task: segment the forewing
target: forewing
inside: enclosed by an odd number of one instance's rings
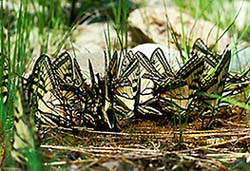
[[[126,72],[126,70],[134,59],[134,55],[132,51],[130,50],[131,51],[127,52],[127,54],[122,57],[119,58],[122,59],[118,61],[121,61],[121,64],[119,64],[119,69],[118,67],[119,73],[118,71],[118,76],[124,75],[124,72]]]
[[[157,48],[156,48],[152,54],[151,58],[150,59],[151,62],[159,73],[161,74],[165,73],[169,74],[173,74],[173,72],[162,50],[163,49]]]
[[[76,59],[71,57],[69,53],[65,51],[56,58],[53,63],[53,70],[54,70],[57,77],[59,77],[61,84],[68,84],[80,87],[83,83],[84,82],[83,75],[82,75],[80,67]]]

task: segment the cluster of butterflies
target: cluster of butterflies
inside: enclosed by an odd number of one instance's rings
[[[245,73],[241,76],[228,74],[231,56],[231,51],[227,49],[220,55],[211,52],[201,39],[197,39],[192,48],[189,60],[182,66],[177,71],[173,71],[163,52],[160,48],[155,49],[150,58],[149,58],[139,51],[135,53],[129,51],[125,56],[120,56],[115,52],[110,62],[105,64],[105,74],[94,73],[90,60],[89,65],[90,81],[82,75],[79,65],[76,59],[71,57],[68,52],[61,53],[53,62],[47,55],[41,55],[36,61],[32,72],[29,77],[23,80],[23,91],[31,109],[35,109],[35,123],[38,125],[48,125],[68,127],[75,126],[82,126],[99,130],[117,130],[119,127],[118,120],[123,119],[174,119],[178,118],[190,120],[189,113],[195,111],[201,114],[214,111],[219,105],[219,99],[208,95],[212,94],[225,97],[230,97],[242,92],[244,88],[250,85]],[[105,55],[105,61],[107,61],[107,56]]]
[[[216,95],[220,97],[232,97],[243,92],[250,82],[247,76],[248,70],[241,75],[234,75],[228,72],[231,58],[231,52],[227,47],[221,55],[215,54],[211,52],[201,39],[197,39],[194,44],[191,50],[190,57],[186,63],[181,66],[177,70],[173,70],[163,52],[160,48],[155,49],[150,58],[146,56],[140,51],[134,52],[130,51],[124,55],[119,55],[115,51],[109,63],[107,61],[107,57],[105,54],[105,72],[102,76],[100,73],[94,73],[91,62],[89,60],[89,69],[90,79],[85,78],[82,74],[80,67],[76,59],[71,57],[68,52],[64,52],[59,55],[53,60],[46,55],[41,55],[35,62],[32,72],[27,78],[23,77],[20,89],[17,93],[18,98],[14,115],[14,127],[15,131],[13,147],[14,149],[12,154],[18,161],[25,160],[18,151],[25,148],[30,149],[35,146],[32,140],[33,135],[30,128],[33,122],[36,124],[38,129],[42,126],[53,126],[72,127],[77,126],[91,128],[104,131],[109,130],[119,130],[119,120],[124,119],[132,120],[137,119],[160,120],[165,119],[169,120],[178,119],[192,120],[189,114],[195,111],[202,115],[210,112],[211,117],[220,105],[220,98],[211,95]],[[1,101],[6,104],[8,96],[8,61],[6,57],[1,54],[1,66],[3,72],[0,87]]]

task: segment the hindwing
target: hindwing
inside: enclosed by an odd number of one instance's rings
[[[229,73],[227,74],[227,78],[225,80],[225,87],[222,95],[223,97],[234,96],[243,92],[244,92],[244,89],[248,87],[250,84],[250,80],[246,75],[250,70],[250,69],[249,69],[241,75],[236,74],[234,75]]]
[[[38,112],[37,115],[43,123],[50,125],[56,125],[65,126],[67,127],[76,125],[77,126],[83,125],[83,123],[92,123],[94,122],[91,117],[90,120],[86,119],[84,113],[83,115],[84,105],[83,100],[78,98],[80,97],[75,92],[75,87],[72,89],[68,87],[67,88],[58,90],[54,90],[50,91],[45,94],[44,94],[43,98],[39,100],[38,108]]]
[[[135,97],[138,91],[138,81],[140,72],[139,69],[138,64],[139,66],[138,60],[134,59],[133,60],[127,68],[123,73],[120,79],[115,82],[113,82],[113,88],[115,88],[116,92],[114,97],[116,102],[118,106],[118,108],[121,107],[120,111],[123,109],[128,112],[125,113],[126,117],[132,117],[133,115],[134,110],[135,106]]]

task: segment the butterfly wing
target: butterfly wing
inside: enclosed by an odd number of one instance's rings
[[[218,65],[214,73],[211,77],[208,77],[204,84],[203,83],[201,91],[206,94],[215,94],[221,96],[222,93],[224,89],[226,78],[226,77],[228,73],[229,65],[230,65],[231,51],[226,49],[223,54],[222,57],[222,59]],[[205,104],[208,106],[212,106],[213,107],[217,105],[218,101],[218,99],[213,98],[207,96],[207,95],[203,95],[198,99],[200,100]]]
[[[141,105],[150,99],[153,98],[153,91],[156,85],[161,78],[161,74],[148,58],[144,54],[139,51],[135,54],[135,58],[138,59],[139,63],[140,73],[139,81],[140,85],[137,86],[141,89],[140,90],[138,104],[139,107]]]
[[[118,76],[121,77],[121,74],[122,76],[125,71],[126,73],[126,70],[134,59],[134,55],[132,51],[130,50],[128,53],[123,56],[122,55],[119,59],[120,62],[121,60],[121,64],[119,64],[118,71]]]
[[[58,79],[58,76],[53,68],[50,58],[46,55],[41,55],[37,60],[34,66],[32,73],[29,78],[25,80],[26,82],[23,86],[25,90],[26,97],[30,103],[31,108],[36,110],[36,124],[57,125],[68,126],[81,124],[81,115],[78,109],[74,109],[73,106],[81,106],[81,103],[79,99],[80,94],[78,89],[72,85],[66,84],[61,84],[60,79]],[[66,74],[66,76],[62,75],[66,80],[71,77],[70,74]],[[63,68],[65,67],[60,67],[58,71]],[[65,66],[61,62],[61,66]]]
[[[173,75],[173,72],[161,48],[156,48],[152,54],[150,60],[150,61],[154,66],[159,73],[161,74],[166,73],[166,75]]]
[[[216,54],[211,52],[211,51],[206,45],[199,37],[195,42],[192,48],[191,52],[191,56],[197,56],[198,58],[202,58],[204,61],[204,71],[203,69],[202,77],[206,77],[209,73],[211,69],[215,68],[218,63],[219,63],[220,58],[221,57]]]
[[[199,87],[201,83],[200,83],[202,72],[203,74],[204,68],[204,62],[203,58],[195,55],[196,56],[192,56],[181,68],[176,74],[176,78],[184,81],[189,85],[190,89],[194,89]]]
[[[234,75],[229,73],[228,72],[227,77],[225,80],[225,87],[222,94],[223,97],[231,97],[241,93],[250,85],[250,79],[247,77],[246,77],[245,73],[241,75],[236,74]],[[248,70],[249,72],[250,70],[250,69]]]
[[[170,97],[172,99],[187,99],[193,95],[194,91],[194,90],[198,88],[200,84],[200,74],[202,73],[204,66],[204,61],[200,58],[196,56],[193,56],[193,57],[189,59],[185,65],[181,67],[181,69],[176,73],[175,77],[170,79],[165,82],[164,81],[160,87],[155,91],[155,94],[166,97]]]
[[[109,101],[114,97],[110,97],[112,96],[111,89],[112,80],[114,75],[116,71],[112,71],[111,67],[112,68],[116,69],[117,62],[115,56],[109,65],[110,72],[106,66],[106,73],[107,73],[106,77],[102,77],[98,72],[95,76],[91,62],[89,61],[89,69],[91,80],[91,86],[90,90],[88,94],[90,100],[87,105],[87,107],[88,113],[92,113],[91,114],[95,119],[96,125],[96,129],[102,129],[106,128],[109,129],[113,129],[115,120],[112,113],[108,113],[108,111],[113,112],[109,110],[112,103]]]
[[[36,61],[32,72],[28,79],[24,79],[23,85],[26,96],[25,96],[29,103],[32,111],[34,108],[37,112],[36,113],[36,123],[41,123],[47,124],[49,123],[53,125],[57,125],[49,119],[45,113],[49,113],[50,112],[46,112],[51,110],[50,109],[47,105],[47,100],[48,94],[52,91],[59,88],[58,85],[56,78],[54,76],[53,72],[51,68],[52,64],[50,58],[46,55],[41,55]],[[55,114],[51,113],[50,114],[53,116]]]
[[[46,55],[41,55],[36,61],[34,65],[33,70],[29,77],[30,78],[25,79],[25,78],[22,80],[25,94],[25,98],[32,104],[30,105],[38,105],[34,102],[37,102],[42,98],[44,94],[54,89],[58,89],[58,83],[56,78],[55,77],[51,68],[51,62],[50,58]]]
[[[57,77],[58,75],[60,82],[61,80],[61,84],[69,84],[78,87],[82,86],[83,82],[84,82],[83,75],[82,75],[80,67],[76,59],[71,57],[69,53],[65,51],[56,58],[53,63],[53,69],[56,75]]]
[[[117,104],[121,109],[118,110],[120,111],[126,111],[125,115],[127,116],[125,117],[132,117],[133,115],[135,104],[135,96],[137,92],[138,88],[138,79],[139,75],[138,62],[136,59],[133,59],[133,60],[129,66],[125,69],[121,76],[120,80],[117,80],[113,82],[113,91],[117,93],[114,94],[114,99]]]
[[[155,97],[162,99],[160,103],[165,104],[162,106],[170,106],[168,107],[164,107],[164,110],[175,111],[182,109],[186,109],[188,106],[196,90],[200,88],[201,82],[201,76],[203,72],[204,66],[204,59],[201,57],[196,55],[192,55],[190,59],[178,70],[176,74],[160,84],[156,89],[154,92]],[[176,105],[169,105],[170,103],[174,104]],[[177,107],[180,109],[175,109],[175,107]]]
[[[113,81],[117,78],[118,74],[119,62],[118,55],[117,51],[115,51],[109,64],[106,70],[107,75],[105,78],[105,82],[103,86],[105,87],[105,96],[104,94],[105,99],[103,101],[103,108],[102,112],[107,113],[103,115],[109,117],[105,120],[108,120],[109,129],[116,129],[117,127],[117,120],[115,115],[114,106],[114,100],[113,85]],[[107,58],[105,54],[106,61],[107,61]]]

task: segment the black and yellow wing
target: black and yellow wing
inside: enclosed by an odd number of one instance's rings
[[[59,84],[64,84],[73,85],[76,87],[80,87],[84,84],[83,83],[85,80],[82,75],[80,67],[76,59],[71,57],[69,53],[66,51],[62,53],[53,61],[53,65],[52,68],[54,71],[56,75],[60,80],[62,82]]]
[[[138,100],[138,106],[142,105],[144,103],[150,99],[153,98],[153,92],[157,83],[155,82],[158,82],[154,80],[159,79],[161,79],[161,73],[157,69],[152,63],[147,56],[145,56],[142,52],[138,51],[139,52],[136,52],[134,56],[138,61],[138,68],[140,73],[138,75],[138,80],[139,80],[137,84],[138,84],[139,91],[137,96]],[[155,77],[156,79],[154,79]]]
[[[58,86],[58,81],[55,76],[52,69],[51,68],[52,64],[50,58],[46,55],[41,55],[36,61],[33,68],[32,73],[28,76],[30,77],[22,79],[24,88],[25,98],[33,105],[37,105],[37,102],[42,98],[44,94],[52,90],[60,88]]]
[[[238,74],[228,73],[226,78],[225,81],[225,87],[222,94],[223,97],[230,97],[243,93],[246,88],[250,85],[250,78],[247,76],[250,71],[250,67],[249,69],[242,73],[243,74]]]
[[[30,103],[31,108],[34,108],[36,112],[36,124],[57,125],[64,126],[81,125],[83,121],[83,116],[82,112],[83,108],[83,100],[82,102],[83,95],[81,91],[75,86],[71,84],[66,83],[68,80],[69,82],[72,77],[68,75],[70,74],[62,75],[66,80],[64,83],[58,78],[57,71],[62,70],[60,67],[55,70],[53,69],[53,65],[50,59],[47,55],[41,55],[37,60],[34,66],[33,71],[27,81],[24,85],[26,97]],[[65,69],[64,64],[60,63],[60,66]],[[67,62],[67,60],[64,61]]]
[[[174,74],[171,67],[164,54],[161,48],[156,48],[153,52],[151,56],[150,61],[152,64],[156,69],[162,76],[173,76]]]
[[[199,89],[201,76],[202,73],[204,68],[204,63],[203,59],[197,56],[192,56],[178,71],[174,76],[175,77],[170,77],[159,86],[154,92],[155,96],[159,98],[163,99],[168,103],[176,103],[175,107],[176,106],[181,106],[181,108],[186,108],[188,105],[196,90],[197,89]]]
[[[134,54],[130,49],[130,51],[125,54],[126,55],[120,56],[118,62],[119,60],[118,71],[118,77],[121,77],[121,74],[122,76],[125,71],[126,73],[126,70],[134,59]]]
[[[27,100],[29,104],[31,112],[32,111],[34,110],[38,112],[36,112],[36,118],[35,116],[36,123],[40,122],[45,123],[53,123],[46,116],[42,115],[41,114],[39,110],[41,103],[41,102],[46,103],[44,100],[45,95],[49,93],[54,90],[59,88],[57,80],[51,68],[52,64],[50,58],[46,55],[41,55],[36,61],[34,65],[33,70],[29,77],[26,79],[25,77],[23,80],[23,86],[25,97]],[[55,125],[54,122],[53,125]]]
[[[69,53],[65,51],[55,59],[53,63],[52,70],[54,70],[55,74],[59,81],[58,85],[59,89],[54,91],[52,97],[55,97],[53,101],[49,101],[49,104],[58,106],[58,111],[56,112],[65,111],[65,115],[67,119],[72,121],[76,125],[83,125],[92,127],[94,124],[94,118],[88,112],[89,106],[93,106],[95,102],[92,101],[96,99],[97,94],[99,93],[97,85],[95,81],[93,70],[91,65],[91,69],[92,86],[92,90],[87,86],[85,80],[82,75],[80,67],[76,59],[71,57]],[[60,99],[61,102],[57,101]]]
[[[133,116],[134,115],[135,99],[136,94],[138,90],[138,80],[140,72],[139,73],[138,61],[135,59],[133,59],[131,63],[127,67],[124,71],[119,79],[113,81],[113,85],[112,86],[113,92],[115,92],[114,96],[114,100],[117,106],[115,106],[116,109],[120,111],[124,111],[125,115],[125,117],[129,118]]]
[[[202,87],[200,91],[198,91],[198,95],[201,92],[204,94],[200,96],[199,95],[198,100],[204,104],[206,104],[202,106],[205,107],[203,106],[212,107],[214,108],[217,104],[218,106],[218,99],[213,98],[208,96],[210,94],[218,95],[221,96],[225,86],[226,80],[226,76],[227,78],[230,63],[231,55],[231,51],[227,49],[226,49],[223,54],[221,60],[217,66],[215,71],[213,75],[209,77],[206,78],[203,82]]]
[[[211,73],[216,67],[220,61],[222,57],[222,56],[212,52],[203,41],[200,38],[196,40],[192,48],[191,52],[191,56],[197,56],[198,58],[202,58],[204,62],[204,68],[201,76],[202,78],[203,79],[212,75]]]
[[[202,77],[201,76],[203,73],[205,65],[204,64],[204,60],[202,57],[194,55],[195,56],[191,56],[191,57],[178,71],[175,76],[175,79],[178,79],[183,81],[188,85],[190,89],[196,89],[200,86]]]
[[[87,97],[88,101],[87,99],[85,110],[84,112],[93,117],[95,122],[96,128],[98,129],[103,126],[103,128],[107,126],[108,124],[108,127],[111,127],[111,122],[110,124],[109,118],[104,107],[106,106],[107,90],[106,84],[104,83],[106,78],[103,78],[99,75],[101,74],[95,74],[93,69],[91,61],[89,59],[89,65],[90,81],[90,85],[87,87],[86,85]]]

